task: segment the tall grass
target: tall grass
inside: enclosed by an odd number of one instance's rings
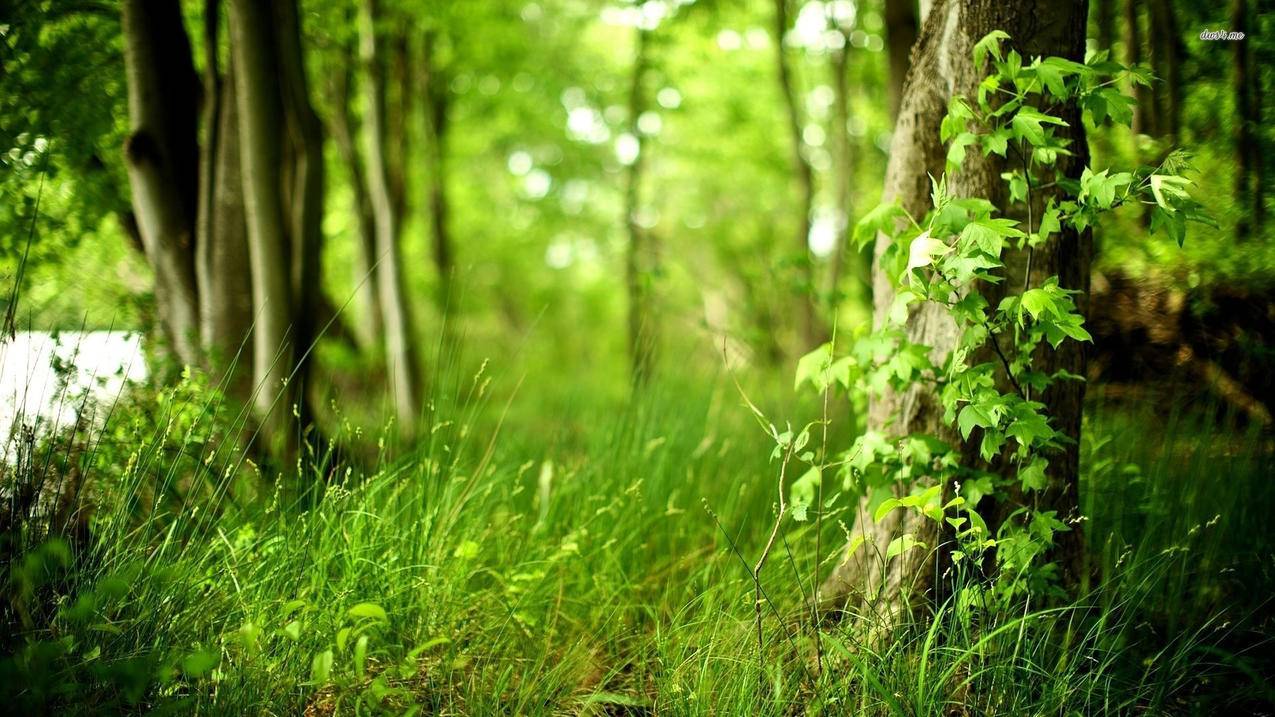
[[[426,439],[366,465],[310,466],[262,485],[215,424],[227,421],[198,380],[130,404],[91,448],[62,454],[96,485],[89,539],[11,540],[6,557],[4,700],[25,713],[167,712],[209,714],[946,714],[1086,714],[1270,709],[1267,603],[1271,566],[1269,439],[1210,427],[1184,412],[1158,421],[1107,407],[1088,423],[1084,485],[1090,546],[1103,579],[1069,605],[1036,605],[977,615],[952,601],[874,634],[855,624],[827,625],[818,637],[824,660],[815,660],[814,637],[800,619],[816,558],[811,529],[788,525],[762,580],[768,600],[760,661],[753,631],[753,584],[746,565],[756,558],[773,518],[775,465],[730,382],[666,380],[632,403],[542,396],[543,386],[491,398],[485,375],[440,376]],[[322,490],[321,500],[303,506],[289,503],[297,482]]]

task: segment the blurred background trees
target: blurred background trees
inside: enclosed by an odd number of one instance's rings
[[[21,0],[5,10],[0,98],[3,270],[19,280],[22,303],[13,321],[32,328],[133,328],[152,332],[152,355],[208,368],[265,423],[289,424],[293,403],[304,423],[324,418],[324,397],[349,389],[381,400],[406,432],[418,424],[433,368],[457,353],[476,358],[524,350],[526,359],[566,376],[588,367],[612,392],[628,391],[629,376],[715,363],[724,340],[732,357],[759,366],[783,366],[837,330],[847,331],[870,317],[869,259],[847,248],[846,231],[880,196],[903,79],[926,3],[836,0],[587,2],[556,0],[449,4],[394,0],[280,3],[131,0],[122,4]],[[1270,147],[1270,19],[1242,0],[1225,4],[1096,0],[1090,12],[1089,48],[1148,65],[1155,78],[1134,110],[1139,134],[1091,133],[1095,163],[1162,160],[1174,145],[1191,150],[1217,231],[1202,232],[1183,248],[1149,235],[1146,215],[1132,207],[1096,235],[1094,316],[1101,330],[1094,375],[1125,383],[1151,365],[1213,372],[1245,400],[1269,404],[1274,386],[1265,374],[1273,259],[1266,213],[1271,184],[1262,159]],[[1161,299],[1177,309],[1111,314],[1104,306],[1147,306]],[[1243,31],[1245,41],[1202,41],[1201,30]]]

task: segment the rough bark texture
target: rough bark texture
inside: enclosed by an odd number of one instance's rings
[[[817,323],[814,300],[814,292],[817,286],[813,261],[809,249],[811,214],[814,198],[814,185],[813,170],[804,152],[801,107],[790,63],[785,48],[784,39],[789,28],[788,0],[774,0],[774,10],[777,75],[786,114],[794,176],[798,187],[797,224],[794,239],[794,254],[805,269],[802,281],[804,285],[798,293],[798,308],[804,345],[802,352],[817,343],[823,333]]]
[[[165,335],[178,359],[190,365],[199,363],[199,310],[195,274],[195,227],[198,204],[198,177],[199,155],[197,139],[199,79],[193,68],[190,45],[184,28],[179,5],[175,0],[128,0],[122,4],[124,51],[129,94],[130,134],[124,151],[137,224],[147,258],[154,270],[157,308]]]
[[[400,428],[410,431],[419,416],[419,395],[416,374],[415,348],[403,285],[399,237],[399,217],[395,214],[385,154],[386,128],[386,97],[384,63],[378,49],[379,40],[376,24],[378,13],[376,0],[363,0],[360,16],[360,57],[366,69],[366,96],[365,146],[368,186],[376,229],[377,273],[384,317],[386,357],[392,397]]]
[[[941,175],[946,152],[939,140],[939,125],[952,95],[972,96],[983,71],[972,66],[971,46],[994,28],[1009,32],[1012,46],[1026,57],[1052,54],[1080,60],[1084,50],[1086,3],[1056,3],[1043,0],[1019,0],[1010,4],[993,0],[938,0],[928,14],[915,50],[893,138],[884,191],[884,200],[897,199],[913,216],[922,217],[929,209],[929,175]],[[856,512],[854,533],[868,539],[852,558],[840,564],[819,591],[824,606],[891,614],[906,608],[913,598],[933,593],[940,551],[911,550],[887,562],[883,553],[891,539],[909,531],[932,548],[942,540],[934,523],[903,511],[893,511],[880,522],[872,521],[865,500]],[[920,431],[957,442],[952,430],[942,422],[942,410],[933,392],[920,384],[904,392],[874,397],[870,404],[868,427],[896,436]],[[1091,243],[1090,236],[1064,233],[1034,251],[1030,282],[1037,287],[1046,276],[1059,275],[1061,286],[1081,290],[1077,308],[1086,313]],[[1007,160],[970,153],[962,170],[949,179],[949,189],[955,196],[987,198],[1004,207],[1003,171]],[[958,339],[956,326],[942,307],[929,302],[914,309],[907,328],[910,340],[935,347],[933,359],[940,363]],[[1051,455],[1051,486],[1037,497],[1037,504],[1058,510],[1061,518],[1073,517],[1076,505],[1077,453],[1074,445],[1062,455]],[[1055,427],[1076,439],[1079,435],[1083,382],[1062,382],[1043,397]],[[1045,372],[1062,368],[1083,375],[1083,354],[1078,344],[1069,341],[1059,352],[1042,352],[1038,359]],[[1069,123],[1076,157],[1060,162],[1059,171],[1074,176],[1087,160],[1087,150],[1078,114],[1071,108],[1061,113]],[[894,299],[893,281],[878,269],[874,274],[874,309],[879,324]],[[1079,528],[1059,535],[1058,554],[1067,571],[1082,552]],[[1018,292],[1024,284],[1027,257],[1010,252],[1006,258],[1008,280],[1002,285]],[[1048,193],[1038,190],[1033,193],[1036,217]],[[999,301],[993,288],[982,287],[993,307]],[[878,258],[890,242],[882,236],[875,246]]]

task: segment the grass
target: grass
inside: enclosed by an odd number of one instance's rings
[[[4,699],[25,713],[362,714],[1023,714],[1182,713],[1274,710],[1269,657],[1271,559],[1270,439],[1197,420],[1198,412],[1136,414],[1099,404],[1087,426],[1084,482],[1091,554],[1101,563],[1102,583],[1071,603],[979,612],[952,601],[872,636],[859,626],[829,624],[820,634],[821,661],[809,627],[798,624],[817,561],[810,527],[789,523],[762,578],[767,596],[764,652],[758,660],[749,569],[765,541],[772,518],[775,472],[768,444],[728,382],[657,383],[633,405],[531,388],[493,400],[483,378],[453,377],[436,399],[429,438],[398,453],[322,483],[314,473],[286,476],[273,491],[221,466],[238,464],[239,456],[218,453],[209,422],[219,421],[198,385],[118,410],[102,442],[82,451],[45,455],[53,474],[91,465],[98,487],[92,540],[45,542],[33,534],[11,534],[4,618],[12,628],[0,668]],[[326,486],[322,500],[306,510],[288,503],[298,479]],[[772,410],[797,416],[810,408],[771,401]],[[841,529],[829,519],[823,545],[837,546]]]

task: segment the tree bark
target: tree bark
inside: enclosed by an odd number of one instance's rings
[[[897,199],[913,216],[922,217],[930,208],[929,177],[943,174],[946,150],[939,140],[939,126],[953,95],[972,96],[983,72],[972,65],[971,46],[994,28],[1009,32],[1012,46],[1025,56],[1058,55],[1079,61],[1084,53],[1086,3],[1055,3],[1042,0],[1019,0],[1010,4],[993,0],[938,0],[927,17],[913,58],[893,138],[883,200]],[[866,498],[858,506],[853,534],[867,539],[854,556],[838,565],[820,589],[820,602],[826,607],[896,615],[920,598],[934,597],[941,586],[934,581],[943,551],[909,550],[887,562],[883,553],[892,538],[910,532],[932,549],[943,540],[934,522],[905,511],[892,511],[880,522],[871,519]],[[890,392],[870,400],[868,428],[897,436],[916,432],[935,435],[959,446],[955,432],[942,421],[942,408],[929,386],[917,385],[902,393]],[[1088,277],[1092,248],[1089,234],[1064,233],[1035,250],[1030,280],[1034,286],[1050,275],[1059,275],[1061,286],[1079,290],[1078,309],[1087,313]],[[983,197],[1004,208],[1006,195],[1000,175],[1007,169],[1005,159],[971,152],[961,170],[949,179],[949,191],[957,197]],[[909,340],[934,347],[933,360],[940,364],[958,341],[957,328],[945,308],[932,302],[915,307],[906,325]],[[1078,450],[1073,444],[1060,455],[1051,455],[1050,486],[1037,497],[1038,505],[1057,510],[1061,520],[1074,517],[1077,507]],[[1058,382],[1042,399],[1056,428],[1078,441],[1084,384],[1077,381]],[[1076,176],[1087,161],[1086,142],[1077,110],[1063,110],[1075,157],[1059,159],[1058,175]],[[1083,375],[1084,354],[1074,341],[1055,352],[1041,352],[1036,366],[1047,373],[1063,368]],[[1057,537],[1056,555],[1067,573],[1074,574],[1083,549],[1079,527]],[[893,280],[877,267],[874,273],[874,312],[879,326],[894,300]],[[1027,262],[1023,252],[1006,252],[1006,287],[1023,287]],[[1033,191],[1034,216],[1038,216],[1049,191]],[[999,302],[992,287],[981,287],[993,307]],[[891,240],[882,236],[875,247],[878,259]],[[988,525],[995,530],[995,514]]]
[[[628,109],[629,132],[636,142],[637,154],[626,170],[624,194],[624,219],[628,240],[626,259],[626,282],[628,297],[628,336],[631,378],[634,385],[639,385],[649,378],[654,359],[655,337],[648,284],[651,279],[649,236],[638,220],[641,209],[641,187],[647,147],[639,126],[639,119],[646,106],[645,80],[648,72],[650,31],[638,27],[634,32],[635,40]]]
[[[1123,43],[1125,47],[1125,65],[1135,65],[1142,62],[1142,42],[1140,26],[1139,0],[1123,0]],[[1148,98],[1147,88],[1134,82],[1132,90],[1136,103],[1133,109],[1131,128],[1134,134],[1154,134],[1147,112]]]
[[[272,0],[280,76],[279,81],[284,121],[282,142],[288,159],[284,166],[288,175],[284,190],[291,258],[292,328],[294,352],[292,385],[302,425],[310,424],[311,414],[307,398],[311,360],[321,327],[318,323],[321,286],[322,219],[325,196],[325,174],[322,125],[312,106],[301,44],[297,0]]]
[[[255,0],[232,0],[230,13],[236,84],[235,94],[240,123],[241,165],[254,306],[253,355],[254,404],[277,454],[291,455],[293,446],[290,416],[293,396],[289,382],[295,348],[291,325],[293,314],[289,269],[291,252],[282,173],[282,100],[277,89],[279,80],[278,44],[272,31],[273,19],[269,4]]]
[[[200,215],[201,236],[198,245],[197,277],[201,302],[201,337],[206,358],[215,381],[223,382],[236,399],[247,400],[252,392],[252,343],[250,339],[254,313],[250,263],[246,230],[235,84],[234,65],[231,61],[224,81],[220,81],[215,103],[217,107],[209,111],[204,153],[207,164],[203,171],[206,188],[201,187],[201,197],[206,203]]]
[[[355,271],[356,293],[363,320],[357,323],[364,329],[359,334],[360,342],[366,347],[374,347],[378,353],[384,340],[383,315],[376,269],[375,225],[363,160],[355,139],[360,132],[351,107],[351,88],[353,84],[353,71],[356,65],[356,53],[352,43],[347,43],[341,49],[338,68],[330,68],[329,77],[330,133],[333,137],[342,163],[350,173],[350,186],[353,194],[357,236]]]
[[[360,14],[360,56],[366,72],[365,92],[367,117],[364,124],[368,187],[373,210],[378,258],[377,271],[382,304],[388,374],[395,411],[402,430],[409,431],[413,429],[419,414],[419,394],[416,375],[415,347],[404,288],[399,243],[399,217],[395,214],[385,154],[386,128],[386,93],[384,63],[379,51],[376,23],[379,18],[376,0],[363,0]]]
[[[837,226],[836,243],[832,250],[828,284],[829,302],[834,316],[840,302],[843,267],[848,261],[862,295],[871,299],[871,261],[866,253],[849,246],[850,220],[852,213],[852,180],[856,171],[855,154],[848,129],[850,115],[848,82],[850,45],[847,28],[836,27],[843,39],[842,46],[833,50],[829,65],[834,98],[831,114],[829,136],[833,161],[833,187]]]
[[[776,48],[776,70],[785,110],[791,150],[794,176],[798,186],[797,223],[794,245],[794,253],[803,269],[802,286],[798,292],[798,312],[801,330],[801,337],[807,348],[819,342],[822,332],[817,322],[814,297],[817,286],[815,267],[809,248],[809,241],[814,193],[813,170],[804,152],[801,109],[791,67],[784,45],[784,39],[789,27],[788,0],[774,0],[774,25]]]
[[[918,10],[915,0],[885,0],[885,29],[889,66],[889,91],[891,118],[897,117],[902,95],[904,83],[910,65],[912,49],[917,38],[919,27]]]
[[[1151,40],[1155,70],[1160,79],[1154,86],[1155,106],[1158,115],[1157,126],[1159,133],[1168,139],[1171,146],[1176,144],[1180,132],[1182,91],[1181,64],[1184,49],[1174,8],[1169,0],[1152,0],[1149,7],[1152,31]]]
[[[199,80],[192,63],[191,50],[178,3],[173,0],[126,0],[122,5],[124,51],[129,97],[130,131],[125,153],[135,216],[147,258],[154,271],[157,309],[164,333],[178,359],[187,364],[199,364],[199,310],[195,271],[195,251],[199,154],[197,137]]]
[[[435,299],[439,313],[447,313],[452,299],[452,284],[454,277],[454,263],[453,246],[450,231],[446,173],[447,145],[450,109],[448,79],[437,57],[438,34],[432,30],[425,33],[421,43],[423,88],[420,93],[424,104],[424,122],[427,158],[426,175],[432,252],[437,278]]]

